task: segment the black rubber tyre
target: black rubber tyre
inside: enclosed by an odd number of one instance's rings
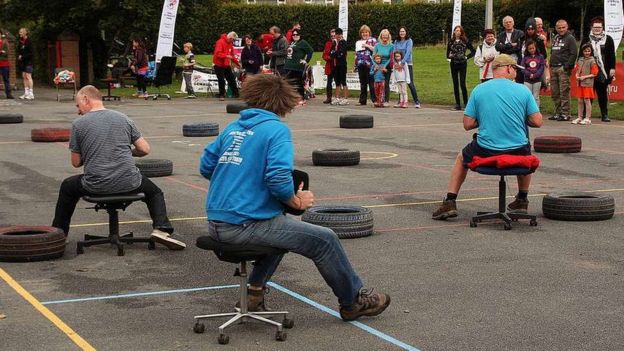
[[[553,153],[576,153],[581,151],[582,145],[582,141],[580,138],[572,136],[541,136],[534,139],[533,145],[536,152]]]
[[[217,136],[219,133],[219,124],[215,123],[196,123],[192,124],[183,124],[183,136],[188,137],[196,137]]]
[[[140,172],[147,177],[155,177],[168,176],[172,175],[173,171],[173,163],[171,160],[161,159],[136,159],[135,163]]]
[[[336,233],[339,238],[344,239],[364,237],[372,235],[374,225],[373,214],[370,209],[358,206],[339,205],[337,206],[317,206],[309,208],[302,216],[302,221],[332,229]]]
[[[615,210],[615,201],[613,197],[608,194],[576,192],[564,192],[560,193],[550,193],[543,198],[542,205],[542,210],[545,217],[551,219],[569,221],[597,221],[609,219],[613,217]]]
[[[349,128],[353,129],[360,128],[373,128],[374,124],[374,119],[372,115],[344,115],[340,117],[339,124],[341,128]]]
[[[2,124],[23,123],[23,115],[19,114],[4,113],[0,113],[0,124]]]
[[[346,149],[326,149],[324,150],[314,150],[312,154],[312,158],[314,166],[345,166],[358,165],[360,161],[360,151],[353,151]]]
[[[70,140],[71,129],[67,128],[43,128],[39,129],[31,129],[31,140],[34,142],[65,142]]]
[[[228,103],[226,106],[226,112],[235,114],[240,112],[250,107],[244,102],[234,102],[232,103]]]
[[[225,334],[220,334],[218,338],[218,343],[222,345],[225,345],[229,343],[229,336]]]
[[[66,235],[62,230],[54,227],[44,226],[11,226],[0,228],[0,261],[17,262],[40,261],[54,259],[62,257],[64,253],[66,244]]]
[[[287,337],[287,333],[284,331],[277,331],[275,337],[276,341],[286,341]]]

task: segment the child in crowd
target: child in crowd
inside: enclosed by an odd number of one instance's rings
[[[383,107],[384,100],[385,96],[385,72],[387,72],[386,66],[382,64],[382,60],[381,55],[375,54],[373,59],[374,61],[370,71],[371,76],[373,76],[376,101],[374,105],[376,107]]]
[[[399,97],[399,102],[393,107],[398,108],[407,108],[408,104],[407,87],[410,82],[410,78],[408,73],[406,70],[406,66],[403,62],[403,53],[400,51],[395,51],[393,55],[393,70],[391,74],[391,81],[397,85],[398,89]]]
[[[188,42],[184,44],[183,49],[185,53],[183,64],[183,77],[185,82],[187,95],[187,99],[192,99],[196,98],[192,85],[192,75],[195,63],[195,58],[192,52],[193,47],[192,43]]]
[[[527,86],[532,93],[538,108],[540,105],[540,92],[542,77],[545,67],[545,60],[542,54],[537,52],[537,46],[535,41],[528,39],[525,44],[526,52],[522,61],[524,80],[524,85]]]
[[[578,117],[570,123],[572,124],[591,125],[592,100],[595,96],[593,87],[594,83],[594,79],[598,74],[599,68],[595,60],[592,45],[589,43],[585,43],[581,48],[583,56],[578,59],[575,69],[576,69],[576,77],[578,84]],[[583,106],[585,109],[585,117],[583,120]]]

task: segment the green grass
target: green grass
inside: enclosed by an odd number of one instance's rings
[[[445,58],[445,48],[440,46],[416,47],[413,52],[414,72],[414,80],[421,102],[426,105],[454,105],[454,99],[449,64]],[[468,66],[466,83],[469,93],[480,82],[478,67],[470,60]],[[611,118],[624,120],[624,102],[618,101],[610,101],[609,114]],[[170,87],[163,87],[162,92],[170,94],[174,97],[183,97],[183,94],[174,94],[179,90],[181,83],[181,78],[176,78]],[[544,95],[541,99],[541,110],[544,115],[550,115],[553,111],[552,99]],[[212,55],[196,55],[197,62],[203,66],[212,66]],[[129,98],[135,92],[134,88],[115,89],[114,94]],[[311,60],[312,65],[319,61],[324,64],[321,52],[315,52]],[[353,67],[354,52],[349,52],[348,67],[350,73]],[[596,100],[593,106],[593,116],[599,116],[600,112]],[[571,103],[573,117],[576,113],[577,100],[572,98]],[[359,91],[350,91],[350,95],[354,97],[359,96]],[[616,57],[621,57],[621,48]],[[396,99],[395,93],[390,98]],[[319,90],[318,95],[323,93]]]

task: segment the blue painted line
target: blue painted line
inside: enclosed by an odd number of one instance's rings
[[[83,302],[90,301],[103,300],[138,297],[157,295],[170,294],[192,292],[201,291],[222,289],[233,288],[238,288],[240,285],[224,285],[222,286],[214,286],[194,288],[157,291],[138,293],[124,294],[116,295],[100,296],[80,298],[61,300],[50,301],[40,302],[44,305],[59,304],[77,302]]]
[[[420,350],[380,331],[358,321],[352,321],[347,323],[349,323],[384,340],[397,346],[405,350],[414,351],[420,351]],[[341,318],[339,313],[306,297],[275,283],[269,281],[268,285],[293,297],[322,311],[327,313],[337,318]]]

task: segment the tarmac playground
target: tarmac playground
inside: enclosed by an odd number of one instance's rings
[[[547,120],[541,129],[531,129],[531,137],[546,135],[573,135],[583,138],[581,154],[537,154],[542,162],[531,185],[529,212],[538,214],[538,227],[522,221],[506,232],[500,222],[469,228],[469,218],[477,212],[497,208],[498,177],[470,173],[458,197],[459,217],[446,221],[432,221],[431,214],[445,194],[450,170],[458,151],[471,139],[472,132],[462,130],[462,114],[441,106],[403,109],[323,105],[319,97],[287,117],[296,149],[296,167],[309,173],[318,204],[352,204],[372,208],[375,220],[374,236],[342,241],[351,261],[367,286],[390,294],[393,302],[382,315],[349,323],[337,319],[337,301],[310,260],[293,254],[286,255],[273,279],[267,301],[269,308],[288,310],[296,323],[284,343],[274,340],[274,328],[252,322],[231,328],[229,345],[217,345],[219,320],[207,321],[205,334],[193,333],[194,315],[230,311],[238,297],[233,265],[219,261],[214,254],[194,247],[196,238],[206,233],[204,205],[208,183],[198,174],[198,160],[204,148],[213,138],[183,138],[182,124],[194,122],[218,122],[222,130],[237,115],[225,114],[225,103],[203,97],[196,100],[125,100],[105,104],[129,115],[153,147],[148,158],[171,159],[175,165],[172,177],[152,178],[165,193],[169,215],[181,239],[189,246],[183,251],[170,251],[160,245],[152,252],[143,244],[128,245],[122,258],[109,246],[88,247],[83,255],[76,255],[76,243],[85,233],[107,234],[107,213],[84,209],[90,205],[81,201],[75,212],[64,258],[53,261],[0,264],[0,350],[508,350],[624,350],[624,213],[618,205],[624,203],[624,122],[618,121],[581,126]],[[61,180],[82,170],[71,167],[67,143],[31,143],[30,129],[56,126],[67,127],[78,116],[69,95],[59,104],[51,93],[30,103],[0,101],[0,111],[24,114],[24,123],[0,125],[0,224],[50,225]],[[571,222],[547,220],[541,213],[541,198],[547,193],[564,190],[606,192],[616,199],[616,214],[611,220],[596,222]],[[350,167],[313,167],[311,154],[313,149],[344,148],[361,151],[361,164]],[[120,214],[121,230],[148,235],[152,229],[145,204],[136,203]],[[339,115],[362,112],[374,115],[374,129],[339,129]],[[507,178],[508,202],[517,190],[514,178]]]

